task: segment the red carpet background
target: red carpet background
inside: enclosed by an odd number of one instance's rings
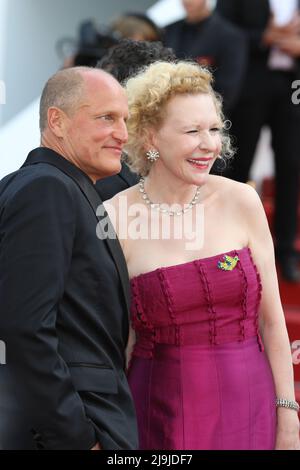
[[[300,403],[300,283],[295,284],[285,282],[281,277],[278,269],[278,275],[281,298],[283,305],[290,339],[293,357],[295,380],[296,400]],[[272,229],[274,210],[274,194],[275,190],[274,181],[271,179],[265,179],[262,188],[262,199],[263,203],[271,229]],[[298,211],[299,229],[296,245],[296,247],[300,253],[300,201],[299,204],[299,213]]]

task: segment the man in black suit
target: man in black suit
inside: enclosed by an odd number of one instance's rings
[[[6,364],[1,366],[0,387],[5,392],[0,397],[0,449],[137,449],[137,433],[134,409],[125,374],[125,349],[128,337],[129,315],[129,282],[126,264],[118,239],[105,237],[95,212],[101,201],[94,187],[96,180],[119,172],[122,148],[128,137],[125,122],[128,111],[126,97],[122,88],[114,78],[100,70],[79,67],[60,71],[47,82],[42,95],[40,109],[41,147],[32,151],[21,169],[3,179],[0,185],[0,339],[6,344]]]
[[[231,116],[232,124],[231,134],[235,137],[238,154],[226,176],[242,182],[247,181],[261,129],[265,124],[270,127],[272,134],[272,146],[274,151],[276,179],[275,214],[275,232],[277,257],[283,277],[288,281],[300,282],[300,272],[297,266],[297,258],[294,248],[294,244],[297,232],[297,209],[299,197],[300,127],[300,106],[292,103],[292,83],[300,77],[300,20],[297,11],[285,25],[278,25],[276,18],[271,14],[275,6],[287,8],[287,0],[281,3],[268,0],[218,0],[217,11],[234,24],[241,28],[247,36],[250,45],[248,67],[240,98]],[[297,8],[297,3],[292,0],[289,7]]]
[[[246,39],[241,31],[210,8],[208,0],[182,0],[183,6],[186,12],[186,18],[171,24],[166,27],[165,32],[165,45],[174,49],[176,56],[182,59],[191,58],[195,60],[201,65],[210,67],[214,75],[215,81],[215,89],[223,96],[225,113],[227,115],[234,105],[239,95],[240,90],[246,67],[246,62],[247,46]]]

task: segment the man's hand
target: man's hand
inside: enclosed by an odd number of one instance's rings
[[[281,40],[278,44],[278,48],[283,52],[289,55],[294,58],[300,57],[300,36],[293,36],[295,37],[290,37],[286,39]]]
[[[89,450],[96,451],[102,450],[102,449],[99,443],[97,442],[94,447],[93,447]]]
[[[283,41],[288,41],[292,38],[299,36],[300,32],[300,15],[298,12],[290,22],[283,26],[279,26],[275,23],[273,14],[270,18],[268,25],[264,32],[263,37],[263,41],[264,45],[271,47],[272,46],[276,46],[280,47],[280,43]]]

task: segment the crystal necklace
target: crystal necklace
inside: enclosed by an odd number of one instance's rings
[[[154,203],[150,200],[146,192],[144,187],[145,179],[141,178],[139,182],[139,187],[140,187],[139,191],[142,193],[142,197],[144,201],[148,206],[149,204],[151,208],[163,213],[167,214],[171,216],[177,215],[180,216],[182,215],[194,207],[195,203],[196,204],[199,197],[200,187],[198,187],[194,196],[190,203],[188,204],[186,208],[182,209],[179,211],[173,211],[166,208],[166,204]]]

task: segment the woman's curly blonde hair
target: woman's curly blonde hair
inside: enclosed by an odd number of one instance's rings
[[[222,102],[221,97],[212,89],[213,78],[211,73],[205,68],[193,62],[181,61],[175,63],[169,62],[155,62],[132,78],[127,81],[125,86],[128,98],[129,106],[129,117],[127,124],[129,137],[125,149],[128,154],[126,160],[133,171],[143,176],[148,175],[151,165],[145,155],[145,147],[147,136],[147,130],[152,129],[159,129],[163,122],[166,110],[166,105],[171,98],[177,95],[206,93],[211,95],[214,101],[218,115],[223,125],[221,137],[222,139],[222,159],[230,158],[234,154],[229,137],[226,133],[227,127],[222,110]]]

